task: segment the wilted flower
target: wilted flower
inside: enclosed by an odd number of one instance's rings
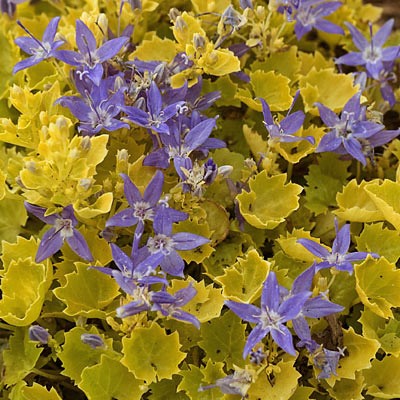
[[[255,381],[256,375],[256,371],[249,369],[243,369],[236,367],[234,373],[223,378],[217,379],[214,384],[204,386],[200,386],[199,391],[207,390],[218,387],[222,393],[227,394],[240,395],[244,398],[251,385]]]

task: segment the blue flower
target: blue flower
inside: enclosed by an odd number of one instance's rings
[[[400,134],[400,130],[394,131],[385,131],[383,125],[372,121],[368,121],[366,115],[366,108],[360,106],[360,99],[361,93],[358,92],[346,103],[339,117],[330,109],[320,103],[316,103],[322,120],[331,130],[323,136],[315,152],[335,152],[341,154],[348,154],[359,161],[365,166],[367,162],[366,157],[370,148],[384,144]]]
[[[260,99],[262,106],[264,119],[264,123],[270,135],[271,139],[280,142],[295,142],[305,140],[313,144],[315,143],[315,139],[311,136],[303,137],[293,135],[302,127],[306,115],[301,111],[297,111],[291,114],[290,113],[300,93],[301,92],[297,91],[286,117],[279,122],[273,119],[269,106],[264,99]]]
[[[65,240],[72,250],[79,256],[88,261],[93,261],[93,257],[85,240],[82,234],[75,228],[78,222],[74,215],[73,208],[71,205],[64,208],[60,215],[56,214],[45,216],[46,209],[29,203],[25,201],[25,209],[47,224],[54,225],[43,235],[38,249],[35,260],[38,263],[53,255],[60,250]]]
[[[76,20],[76,42],[79,52],[67,50],[60,50],[55,53],[56,58],[70,65],[81,68],[79,70],[82,76],[87,76],[97,87],[100,83],[104,70],[102,63],[110,59],[116,55],[126,43],[130,39],[126,37],[121,37],[109,40],[102,45],[101,47],[97,48],[96,40],[93,34],[90,30],[81,20]]]
[[[317,296],[308,298],[305,302],[299,314],[292,321],[293,327],[298,337],[302,340],[308,340],[311,336],[310,329],[305,317],[312,318],[321,318],[341,311],[345,308],[329,301],[321,295]],[[312,288],[312,283],[316,270],[316,265],[314,264],[298,276],[293,283],[291,291],[284,297],[287,297],[310,291]]]
[[[384,63],[391,63],[400,56],[400,46],[391,46],[384,48],[383,47],[393,29],[394,19],[390,19],[372,36],[372,24],[369,24],[370,36],[370,41],[368,41],[360,31],[350,23],[346,23],[346,25],[349,29],[355,46],[361,51],[357,52],[351,52],[336,59],[336,63],[354,66],[360,65],[365,67],[369,76],[378,79],[381,72],[384,68]]]
[[[54,41],[57,29],[61,17],[55,17],[50,21],[43,34],[42,41],[41,41],[36,38],[24,27],[20,21],[17,21],[18,25],[21,26],[24,31],[28,33],[30,37],[20,37],[15,39],[15,43],[25,52],[32,56],[19,62],[14,66],[13,73],[15,73],[19,71],[30,67],[39,63],[44,60],[55,56],[56,49],[61,46],[64,42],[63,40]]]
[[[183,272],[185,264],[182,258],[177,251],[184,250],[191,250],[209,242],[209,239],[202,236],[187,232],[172,233],[172,223],[175,222],[171,218],[175,214],[171,214],[169,207],[163,206],[158,209],[153,222],[153,227],[155,235],[149,238],[147,244],[148,252],[154,255],[158,254],[163,255],[159,265],[165,273],[176,276],[183,276]]]
[[[182,310],[181,307],[187,304],[197,293],[196,289],[190,284],[187,287],[179,290],[173,294],[163,291],[154,292],[151,297],[153,304],[152,311],[158,311],[164,316],[169,316],[175,319],[193,324],[197,329],[200,329],[200,321],[193,315],[187,312]]]
[[[254,346],[258,343],[269,333],[277,344],[285,351],[292,355],[296,354],[293,343],[292,335],[286,326],[285,323],[296,318],[300,313],[306,301],[312,293],[308,291],[303,291],[297,294],[290,296],[285,299],[281,298],[281,289],[278,283],[274,272],[270,272],[263,286],[260,308],[250,304],[244,304],[233,301],[226,301],[226,305],[236,314],[245,321],[257,324],[248,337],[243,353],[243,358],[246,358]]]
[[[159,133],[169,134],[169,126],[165,123],[178,113],[179,107],[185,103],[180,101],[170,104],[164,108],[161,94],[155,82],[151,82],[149,90],[147,92],[147,112],[137,107],[131,106],[124,106],[123,111],[127,114],[125,118],[137,125],[151,129]]]
[[[129,128],[128,124],[121,121],[116,117],[120,114],[121,109],[124,105],[124,92],[126,87],[116,87],[116,81],[117,77],[113,76],[100,81],[98,87],[86,79],[76,80],[76,84],[77,88],[83,97],[73,96],[63,96],[56,101],[56,103],[69,108],[72,114],[80,120],[80,124],[78,130],[84,134],[91,136],[99,132],[103,129],[110,132],[123,128]],[[88,81],[92,84],[87,85]]]
[[[297,242],[303,245],[310,252],[321,259],[323,260],[315,265],[317,271],[327,268],[333,267],[340,271],[345,271],[352,275],[353,269],[352,261],[362,261],[369,255],[375,258],[379,258],[379,255],[374,253],[362,252],[356,252],[348,253],[351,241],[350,234],[350,224],[346,224],[339,230],[337,221],[335,218],[335,223],[336,237],[333,242],[331,251],[314,241],[309,239],[303,238],[297,240]]]
[[[171,124],[170,135],[162,135],[161,140],[163,146],[149,154],[145,159],[143,163],[145,165],[163,168],[168,168],[170,160],[173,160],[175,169],[179,176],[184,179],[184,175],[180,167],[187,168],[188,162],[191,163],[189,156],[194,151],[199,151],[206,152],[212,148],[221,148],[226,146],[222,140],[209,137],[216,124],[215,118],[206,118],[199,122],[187,132],[183,124]]]
[[[298,6],[294,13],[293,18],[296,22],[295,31],[297,39],[300,40],[303,36],[314,28],[328,33],[337,34],[344,34],[343,29],[337,25],[323,18],[331,14],[341,7],[342,3],[338,1],[330,1],[326,2],[323,0],[300,0],[298,2]]]
[[[126,254],[116,245],[112,243],[111,246],[113,260],[118,269],[99,267],[91,267],[91,268],[113,277],[122,290],[126,293],[132,295],[136,292],[137,288],[159,283],[167,285],[168,283],[163,274],[159,274],[156,270],[162,257],[160,254],[151,254],[149,255],[145,248],[139,249],[130,257]]]

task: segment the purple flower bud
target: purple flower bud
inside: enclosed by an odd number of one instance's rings
[[[96,334],[91,334],[85,333],[81,335],[81,341],[85,344],[89,345],[90,347],[94,349],[99,348],[105,348],[106,346],[105,342],[103,340],[100,336]]]
[[[29,327],[29,339],[32,341],[39,342],[42,344],[47,344],[50,337],[50,335],[46,329],[38,325],[33,325]]]

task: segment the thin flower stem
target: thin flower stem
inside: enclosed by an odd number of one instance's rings
[[[57,374],[53,373],[44,372],[44,371],[33,367],[32,372],[35,374],[49,379],[52,380],[62,381],[68,379],[67,377],[61,376],[58,372]]]
[[[16,327],[0,322],[0,329],[3,329],[15,332],[16,331]]]

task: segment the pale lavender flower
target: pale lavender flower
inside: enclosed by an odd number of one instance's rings
[[[353,66],[364,65],[369,76],[378,79],[381,72],[384,68],[384,63],[390,63],[399,57],[400,46],[391,46],[383,48],[392,30],[394,22],[394,19],[390,19],[372,36],[372,24],[369,24],[370,36],[370,41],[368,41],[360,31],[350,23],[345,23],[351,33],[354,44],[361,51],[357,52],[351,52],[336,59],[336,63]]]
[[[42,344],[47,344],[50,338],[50,335],[48,331],[44,328],[38,325],[31,325],[28,330],[29,340],[41,343]]]
[[[255,372],[250,369],[244,369],[236,368],[235,372],[223,378],[217,379],[214,384],[199,387],[199,392],[211,389],[218,387],[222,393],[226,394],[239,395],[244,399],[251,385],[255,379]]]
[[[333,267],[340,271],[345,271],[352,275],[353,271],[353,267],[352,263],[355,261],[362,261],[369,255],[375,258],[379,258],[378,254],[366,252],[353,252],[349,253],[349,249],[351,241],[350,232],[350,224],[346,224],[339,230],[337,221],[335,218],[335,223],[336,237],[333,242],[331,251],[314,241],[309,239],[303,238],[297,240],[297,242],[303,245],[310,252],[321,259],[323,260],[315,265],[316,271],[327,268]]]
[[[285,118],[284,118],[279,122],[273,119],[269,106],[264,99],[260,99],[262,106],[264,119],[264,123],[270,135],[271,139],[281,142],[295,142],[305,140],[313,144],[315,143],[315,139],[311,136],[303,137],[293,135],[302,127],[306,115],[301,111],[297,111],[291,114],[291,111],[300,93],[298,90],[295,95],[292,103]]]
[[[91,253],[84,237],[76,228],[78,222],[74,214],[72,205],[66,206],[60,214],[53,214],[45,216],[46,209],[29,203],[25,201],[25,209],[47,224],[54,225],[43,236],[38,249],[35,260],[38,263],[53,255],[60,250],[65,240],[72,250],[79,256],[88,261],[93,261],[93,257]]]
[[[321,31],[334,34],[344,34],[343,29],[337,25],[323,18],[338,10],[337,9],[343,4],[338,1],[329,1],[327,2],[323,0],[318,1],[312,0],[299,0],[297,6],[292,8],[293,14],[290,16],[296,21],[295,28],[295,33],[298,40],[300,40],[303,36],[314,28]]]
[[[126,43],[130,39],[126,37],[120,37],[106,41],[101,47],[97,48],[97,45],[95,37],[91,31],[81,20],[76,20],[76,42],[79,52],[67,50],[60,50],[55,53],[56,58],[68,64],[79,68],[80,76],[87,76],[97,87],[100,83],[104,70],[102,63],[110,59],[116,55]]]
[[[269,332],[273,339],[283,350],[292,355],[296,354],[293,343],[292,335],[286,326],[285,323],[296,318],[300,313],[306,301],[310,296],[312,292],[306,291],[290,296],[283,300],[280,293],[281,289],[278,283],[274,272],[270,272],[263,286],[261,298],[261,308],[248,304],[239,303],[234,301],[226,301],[225,304],[244,321],[257,324],[248,337],[243,353],[243,358],[246,358],[254,346],[259,343]]]
[[[61,46],[64,42],[63,40],[54,41],[57,29],[61,17],[54,17],[49,23],[45,30],[41,41],[36,38],[24,27],[20,21],[17,21],[18,25],[26,32],[28,33],[29,37],[20,37],[15,39],[15,42],[23,51],[32,56],[19,62],[14,66],[13,73],[15,73],[21,70],[28,68],[41,62],[42,61],[51,57],[55,57],[56,49]]]

